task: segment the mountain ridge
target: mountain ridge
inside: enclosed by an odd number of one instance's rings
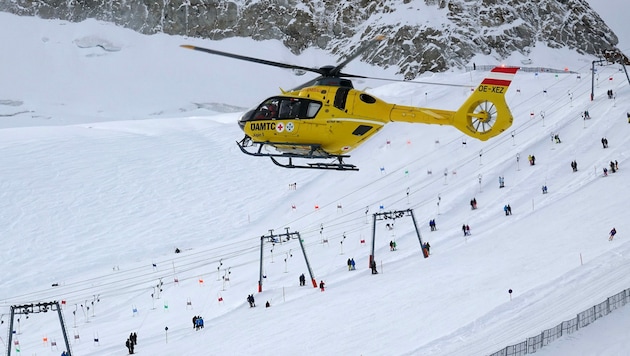
[[[496,1],[432,0],[414,2],[406,0],[389,0],[381,2],[358,0],[339,2],[327,0],[279,0],[218,2],[210,0],[153,2],[148,0],[126,2],[121,0],[68,2],[63,0],[52,0],[45,3],[31,0],[18,0],[0,5],[0,11],[21,15],[78,22],[91,18],[114,23],[144,34],[162,33],[218,40],[234,37],[249,37],[255,40],[278,39],[296,55],[311,47],[323,49],[340,57],[349,55],[360,42],[383,33],[387,39],[372,53],[364,55],[363,61],[386,68],[394,66],[408,79],[412,79],[427,71],[439,72],[469,64],[476,55],[490,55],[499,61],[516,52],[526,58],[532,48],[541,43],[552,48],[568,47],[580,54],[598,55],[608,50],[615,50],[619,39],[585,0],[544,0],[535,4],[524,0],[511,0],[506,3]]]

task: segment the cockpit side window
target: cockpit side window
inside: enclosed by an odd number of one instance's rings
[[[314,118],[317,114],[322,105],[321,103],[313,101],[307,99],[297,98],[281,98],[279,104],[279,108],[278,119],[307,119]]]
[[[309,118],[313,118],[316,116],[322,105],[318,102],[309,102],[306,115]]]
[[[300,117],[302,102],[301,100],[293,98],[286,98],[281,101],[280,105],[279,118],[282,119],[295,119]]]

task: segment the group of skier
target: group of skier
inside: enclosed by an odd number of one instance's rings
[[[349,258],[347,261],[348,270],[351,271],[351,270],[355,270],[355,262],[353,258]]]
[[[192,318],[193,328],[194,329],[197,331],[200,329],[204,328],[204,321],[202,317],[200,316],[195,316]]]
[[[136,344],[137,346],[137,334],[134,332],[132,332],[126,341],[125,345],[128,349],[129,354],[134,354],[134,348]]]
[[[437,230],[436,225],[435,219],[431,219],[429,222],[429,226],[431,231],[435,231]]]

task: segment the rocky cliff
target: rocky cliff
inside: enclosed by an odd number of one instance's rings
[[[606,50],[614,49],[618,41],[616,36],[584,0],[423,0],[236,0],[232,1],[204,0],[4,0],[0,2],[0,11],[49,19],[62,19],[75,22],[90,18],[111,22],[146,34],[163,33],[216,39],[243,35],[255,39],[279,39],[296,54],[307,48],[316,46],[341,57],[352,51],[362,40],[383,33],[387,38],[376,50],[366,54],[363,60],[385,67],[398,65],[407,78],[413,78],[424,71],[441,71],[468,63],[475,54],[482,53],[501,59],[516,51],[525,55],[539,42],[551,47],[567,47],[583,54],[599,54]]]

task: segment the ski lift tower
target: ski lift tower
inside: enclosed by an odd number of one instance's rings
[[[375,213],[373,214],[372,235],[371,253],[369,257],[369,267],[371,268],[375,259],[374,260],[375,250],[376,226],[377,221],[392,219],[393,220],[407,216],[411,217],[424,257],[428,259],[428,253],[425,252],[424,245],[414,214],[412,209],[407,209],[405,210],[401,210]]]
[[[46,313],[49,311],[57,311],[60,324],[66,348],[66,352],[68,356],[72,356],[72,352],[70,346],[61,309],[60,304],[56,301],[51,302],[39,303],[34,304],[16,305],[11,306],[10,309],[11,318],[9,328],[9,334],[7,348],[7,356],[11,355],[12,346],[13,342],[12,339],[14,324],[14,320],[15,314],[21,314],[26,315],[36,313]]]
[[[594,99],[594,86],[595,68],[595,64],[601,65],[604,63],[617,63],[621,65],[625,73],[627,79],[630,84],[630,76],[627,70],[626,65],[630,65],[630,59],[624,54],[618,50],[608,50],[610,51],[605,51],[603,55],[605,59],[596,60],[592,61],[591,74],[592,79],[591,84],[591,101],[595,100]]]
[[[258,286],[258,293],[262,292],[263,270],[263,250],[264,242],[278,243],[287,242],[293,239],[297,239],[299,242],[309,274],[311,278],[312,284],[314,288],[317,288],[317,282],[314,276],[304,248],[303,242],[299,233],[300,232],[293,232],[289,233],[289,228],[286,228],[286,232],[282,234],[274,234],[272,230],[270,230],[270,234],[268,235],[261,236],[260,241],[261,241],[260,250],[260,268]]]

